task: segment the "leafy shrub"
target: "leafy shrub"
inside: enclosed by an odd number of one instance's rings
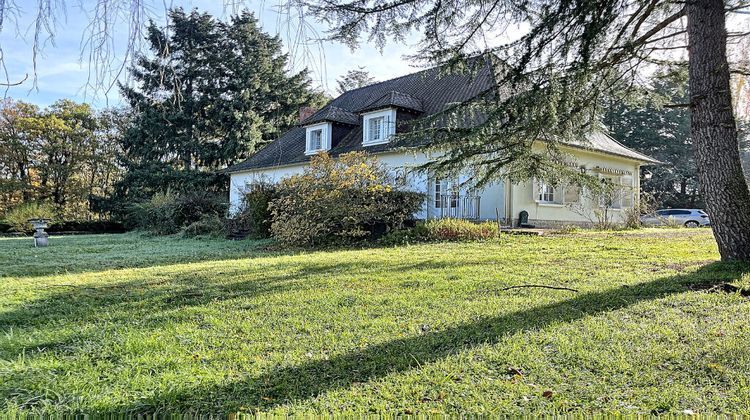
[[[463,241],[482,240],[497,237],[499,233],[499,229],[497,223],[493,222],[474,222],[466,220],[456,219],[436,219],[425,222],[425,228],[428,237],[432,240],[459,241]]]
[[[278,197],[271,202],[269,207],[272,217],[271,232],[283,244],[305,246],[322,244],[345,243],[372,238],[398,227],[420,209],[424,199],[424,194],[394,190],[392,176],[376,159],[361,152],[346,153],[335,160],[326,154],[316,155],[303,173],[283,180],[277,187]]]
[[[181,233],[183,237],[191,238],[202,237],[221,237],[225,236],[227,232],[224,220],[215,214],[205,214],[202,218],[194,222],[183,228],[182,227]]]
[[[404,245],[423,242],[442,241],[468,241],[483,240],[493,238],[499,236],[499,229],[496,222],[474,222],[466,220],[454,219],[436,219],[417,224],[412,228],[396,230],[381,238],[380,243],[387,246]]]
[[[10,225],[10,230],[18,232],[24,232],[29,233],[34,231],[31,225],[27,220],[37,218],[51,219],[50,225],[53,223],[56,216],[54,209],[51,205],[35,203],[25,203],[15,207],[8,212],[5,217],[5,222]]]
[[[183,228],[199,221],[206,216],[213,216],[220,217],[226,210],[226,203],[216,194],[208,192],[200,192],[177,195],[169,191],[162,193],[156,193],[148,200],[131,205],[128,214],[128,224],[132,227],[144,230],[157,235],[165,235],[177,233]]]
[[[380,244],[387,246],[397,246],[428,242],[431,240],[429,233],[424,223],[417,223],[414,227],[399,229],[393,231],[384,236],[380,240]]]
[[[637,229],[641,228],[641,221],[640,219],[641,215],[641,211],[636,207],[632,207],[630,208],[625,208],[623,211],[623,224],[625,228],[630,229]]]
[[[128,222],[132,227],[144,230],[159,235],[172,234],[178,232],[180,227],[176,221],[176,214],[177,210],[176,201],[176,195],[169,191],[162,193],[155,193],[149,200],[132,204],[129,209],[128,214]]]
[[[244,231],[248,232],[248,236],[256,238],[267,238],[271,236],[271,230],[272,216],[269,208],[269,204],[278,197],[276,188],[271,184],[261,182],[249,186],[249,191],[244,195],[239,214],[229,221],[229,230],[236,231]]]
[[[184,193],[175,196],[175,222],[178,226],[183,227],[202,220],[206,216],[214,216],[221,217],[226,214],[228,208],[228,204],[225,197],[213,192],[201,191],[196,192]]]

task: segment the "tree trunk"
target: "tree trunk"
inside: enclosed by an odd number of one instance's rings
[[[691,131],[694,142],[696,160],[701,191],[704,197],[707,211],[711,219],[712,227],[722,260],[739,260],[750,261],[750,192],[743,178],[739,150],[737,129],[732,109],[729,68],[726,53],[726,37],[724,0],[693,0],[686,3],[687,29],[689,40],[689,86],[691,98]]]

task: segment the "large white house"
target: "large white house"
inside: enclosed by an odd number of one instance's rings
[[[230,204],[237,210],[248,185],[259,181],[274,182],[303,171],[312,155],[324,151],[335,157],[347,152],[364,151],[377,155],[380,161],[398,173],[403,188],[426,193],[428,198],[422,210],[415,217],[422,219],[448,217],[482,220],[499,218],[516,225],[521,215],[528,218],[528,223],[540,226],[592,222],[589,212],[602,205],[599,201],[583,196],[577,187],[556,187],[534,180],[518,183],[501,180],[481,188],[474,188],[464,182],[471,175],[468,167],[465,174],[451,179],[443,179],[410,169],[419,167],[432,158],[424,147],[405,148],[392,140],[394,135],[408,125],[399,123],[439,113],[450,105],[468,100],[490,88],[495,81],[489,68],[474,75],[443,74],[437,69],[430,69],[346,92],[321,109],[302,119],[298,125],[245,161],[226,169],[230,176]],[[640,184],[639,175],[641,165],[657,163],[654,159],[623,146],[603,132],[597,132],[577,144],[562,146],[576,161],[571,163],[588,173],[600,177],[622,188],[613,201],[607,205],[609,213],[614,221],[621,220],[623,209],[633,206],[639,196]],[[544,147],[541,143],[533,147]]]

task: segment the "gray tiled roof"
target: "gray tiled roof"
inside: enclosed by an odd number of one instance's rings
[[[374,106],[392,106],[412,111],[423,117],[441,112],[450,104],[464,102],[496,86],[490,64],[489,63],[473,74],[445,73],[438,67],[421,71],[346,92],[334,99],[320,110],[301,123],[310,124],[317,122],[330,121],[334,123],[334,133],[338,133],[332,140],[333,144],[328,153],[334,156],[353,151],[365,150],[371,153],[378,153],[405,146],[401,144],[389,143],[364,147],[362,143],[361,115],[356,115],[364,110],[372,110]],[[305,128],[301,125],[291,129],[246,160],[228,168],[224,172],[228,173],[293,164],[309,161],[310,156],[305,155]],[[624,147],[608,136],[594,136],[592,144],[575,146],[589,148],[646,162],[655,162],[653,159]],[[345,124],[339,129],[335,128],[339,124]]]
[[[655,159],[628,148],[617,141],[603,131],[599,130],[587,134],[586,141],[576,142],[567,142],[568,145],[583,149],[602,152],[652,164],[660,164],[661,162]]]
[[[359,119],[357,114],[342,108],[335,106],[326,106],[304,120],[300,125],[308,125],[321,122],[336,122],[351,125],[357,125]]]
[[[396,91],[392,91],[387,93],[378,99],[358,110],[358,112],[362,112],[391,107],[401,108],[421,112],[424,110],[422,100],[411,95]]]

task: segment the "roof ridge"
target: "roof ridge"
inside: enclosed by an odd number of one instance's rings
[[[444,65],[438,65],[427,68],[411,73],[406,74],[370,84],[346,91],[333,99],[334,100],[340,97],[345,94],[363,89],[368,88],[390,82],[407,77],[411,76],[441,67]]]

